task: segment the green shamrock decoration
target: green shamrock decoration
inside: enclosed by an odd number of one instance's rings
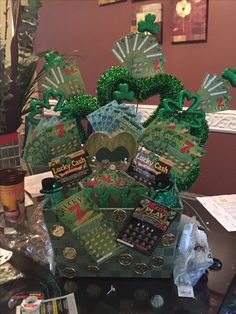
[[[44,55],[45,60],[47,61],[43,66],[43,68],[47,71],[55,65],[57,65],[61,64],[63,60],[61,56],[56,54],[55,54],[53,50],[52,50],[48,52]]]
[[[139,32],[143,32],[147,31],[151,33],[152,34],[156,35],[157,34],[159,30],[159,26],[155,21],[156,18],[154,14],[149,13],[145,16],[145,20],[143,21],[139,21],[138,24],[138,30]]]
[[[30,112],[28,116],[28,119],[32,125],[37,125],[39,121],[39,119],[33,118],[37,115],[42,113],[42,110],[43,108],[50,109],[50,106],[49,99],[52,98],[54,99],[59,98],[57,103],[55,107],[54,106],[54,111],[62,111],[64,102],[65,99],[64,94],[62,91],[50,89],[48,89],[44,92],[43,97],[43,99],[32,99],[30,106]]]
[[[232,71],[230,68],[226,68],[223,72],[222,74],[222,78],[223,78],[229,81],[232,87],[236,87],[236,69],[235,67]]]
[[[133,91],[129,91],[129,87],[127,83],[122,84],[121,82],[118,86],[117,90],[113,92],[114,99],[117,100],[118,103],[120,103],[124,100],[133,101],[135,95]]]
[[[163,104],[163,106],[158,112],[159,117],[164,120],[173,118],[179,122],[188,122],[185,120],[191,120],[191,122],[190,127],[199,129],[200,128],[204,125],[205,121],[205,113],[203,110],[199,109],[200,103],[200,98],[197,94],[193,94],[191,93],[187,90],[182,90],[179,95],[179,97],[178,101],[174,101],[173,99],[164,99]],[[185,99],[194,101],[192,105],[186,110],[183,110],[183,104]]]

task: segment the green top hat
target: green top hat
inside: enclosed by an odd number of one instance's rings
[[[45,178],[41,181],[42,185],[42,190],[41,188],[40,193],[45,194],[49,194],[54,193],[58,191],[62,190],[62,188],[61,183],[60,183],[54,178]]]

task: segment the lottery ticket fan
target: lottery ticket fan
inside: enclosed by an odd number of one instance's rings
[[[126,68],[128,69],[130,73],[133,77],[138,78],[152,76],[163,70],[165,60],[162,49],[154,36],[141,33],[130,33],[117,41],[112,50],[114,54],[122,64]]]

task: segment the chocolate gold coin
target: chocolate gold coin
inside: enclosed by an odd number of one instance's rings
[[[166,234],[162,237],[161,242],[163,246],[169,246],[174,243],[176,237],[174,236],[176,235],[170,234],[166,233],[168,234]]]
[[[136,262],[135,267],[134,269],[137,274],[143,274],[147,272],[148,268],[148,266],[144,263],[137,263]]]
[[[164,304],[164,300],[162,296],[160,295],[153,295],[150,301],[150,302],[154,309],[155,308],[161,308]]]
[[[99,272],[99,268],[96,266],[88,266],[87,270],[88,268],[88,274],[91,276],[98,276]]]
[[[62,272],[65,277],[70,278],[75,278],[76,276],[76,270],[74,268],[70,268],[68,267],[64,269],[63,270]]]
[[[119,257],[119,263],[124,266],[128,266],[132,263],[133,257],[129,254],[121,254]]]
[[[63,256],[67,259],[71,260],[75,258],[77,256],[77,252],[75,248],[71,247],[64,247],[63,252]]]
[[[153,256],[151,261],[151,265],[154,267],[158,267],[162,266],[164,261],[163,257],[159,256]]]
[[[112,215],[112,219],[117,222],[122,222],[126,220],[127,216],[127,214],[125,210],[121,209],[117,209],[113,211]]]
[[[65,230],[63,226],[61,225],[53,224],[55,225],[51,226],[50,231],[53,236],[58,237],[58,238],[63,236],[65,232]]]

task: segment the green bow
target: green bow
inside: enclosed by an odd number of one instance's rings
[[[63,61],[62,57],[59,55],[55,54],[53,50],[52,50],[50,51],[46,53],[45,53],[44,57],[47,62],[43,65],[43,69],[44,67],[45,71],[47,71],[51,68],[56,65],[60,65]]]
[[[179,121],[177,122],[181,122],[189,124],[194,128],[199,128],[204,124],[205,118],[205,113],[203,110],[199,109],[200,103],[200,97],[196,94],[191,93],[187,90],[182,90],[179,95],[179,97],[178,101],[175,101],[171,99],[164,99],[163,104],[163,106],[158,112],[159,117],[164,120],[173,118],[173,119]],[[192,105],[187,109],[183,111],[183,104],[185,99],[194,101]]]
[[[138,30],[139,32],[143,32],[147,31],[151,33],[152,34],[156,35],[158,33],[159,29],[159,25],[156,23],[155,22],[156,16],[154,14],[148,13],[149,14],[145,15],[145,20],[143,21],[139,21],[138,24]]]
[[[118,90],[114,91],[113,95],[115,100],[117,100],[118,103],[122,102],[124,100],[133,101],[134,97],[134,93],[133,91],[129,91],[129,87],[127,83],[122,84],[121,82],[118,86]]]

